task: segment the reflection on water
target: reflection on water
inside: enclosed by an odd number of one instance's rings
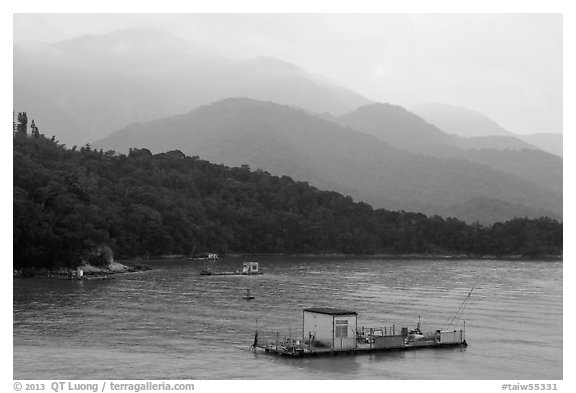
[[[267,257],[258,260],[265,273],[261,276],[199,276],[200,265],[190,261],[151,261],[154,271],[120,276],[110,281],[68,281],[41,279],[14,279],[14,379],[56,378],[79,379],[391,379],[562,379],[562,264],[558,262],[454,261],[351,259],[318,259]],[[472,286],[476,288],[465,314],[468,348],[385,353],[327,358],[287,359],[249,351],[256,326],[263,334],[301,334],[302,309],[306,307],[331,306],[358,311],[358,326],[414,326],[420,315],[424,331],[439,328],[453,315]],[[229,258],[219,261],[222,270],[236,270],[243,260]],[[249,302],[242,299],[248,287],[256,298]]]

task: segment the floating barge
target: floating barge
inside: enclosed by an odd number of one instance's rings
[[[395,326],[376,328],[358,328],[356,312],[352,311],[333,308],[308,308],[303,310],[302,323],[302,338],[285,337],[281,339],[278,332],[275,337],[263,339],[256,330],[252,349],[276,355],[296,357],[327,356],[345,354],[358,354],[387,351],[400,351],[429,348],[456,347],[466,347],[465,329],[456,330],[440,329],[430,333],[421,333],[419,321],[415,329],[409,330],[405,326],[399,329]]]
[[[230,271],[215,271],[212,263],[206,263],[203,267],[202,272],[201,270],[200,275],[262,275],[263,273],[259,268],[258,262],[244,262],[243,265],[242,270]]]
[[[189,260],[200,261],[216,261],[219,259],[219,255],[216,253],[201,253],[191,257],[186,258]]]

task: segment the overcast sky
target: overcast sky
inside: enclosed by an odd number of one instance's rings
[[[376,101],[392,103],[408,107],[420,103],[437,102],[462,106],[485,113],[510,131],[518,133],[562,132],[562,16],[558,14],[15,14],[14,19],[14,41],[31,41],[54,42],[87,34],[100,34],[131,27],[151,27],[168,31],[227,56],[237,58],[272,56],[295,64],[310,72],[325,76]]]

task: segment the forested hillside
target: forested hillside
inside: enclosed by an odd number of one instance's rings
[[[377,210],[335,192],[318,190],[304,182],[297,182],[286,176],[278,177],[263,171],[251,171],[249,167],[230,167],[215,164],[175,151],[154,155],[145,149],[132,149],[127,155],[95,150],[89,146],[68,148],[42,135],[35,125],[27,132],[27,119],[20,114],[20,124],[14,126],[13,151],[13,215],[14,268],[73,266],[95,246],[105,244],[111,247],[117,257],[157,256],[167,254],[188,254],[207,250],[223,253],[445,253],[486,255],[521,254],[533,256],[562,253],[562,224],[552,219],[518,219],[490,226],[470,225],[458,220],[414,213]]]
[[[94,143],[95,147],[127,154],[130,148],[148,148],[154,153],[178,150],[189,156],[197,155],[212,162],[232,166],[248,165],[265,170],[276,176],[288,175],[294,179],[307,182],[321,189],[333,190],[378,208],[421,212],[430,215],[450,216],[466,220],[469,224],[479,222],[486,225],[516,217],[538,218],[544,216],[562,219],[562,161],[557,157],[542,157],[551,155],[532,153],[532,159],[523,153],[494,152],[492,161],[482,159],[482,153],[469,155],[462,149],[456,149],[457,158],[439,157],[403,150],[379,139],[376,132],[389,123],[392,128],[399,127],[406,140],[423,140],[432,153],[435,146],[446,151],[450,146],[437,144],[442,140],[453,141],[450,137],[402,108],[381,104],[375,104],[358,111],[355,126],[370,125],[374,135],[367,129],[355,130],[292,107],[245,98],[228,98],[193,110],[185,114],[132,125]],[[499,213],[485,215],[485,210],[474,210],[476,205],[469,203],[477,198],[490,198]],[[546,158],[556,159],[546,165]],[[480,162],[470,162],[469,156]],[[430,138],[424,138],[429,130]]]

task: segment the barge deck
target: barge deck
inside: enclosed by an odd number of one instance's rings
[[[275,355],[291,357],[309,357],[328,356],[351,355],[359,355],[373,353],[400,351],[407,351],[421,349],[427,349],[452,348],[457,347],[464,348],[468,346],[467,342],[464,340],[463,342],[447,343],[441,343],[431,342],[421,343],[416,345],[410,344],[398,347],[380,347],[361,347],[346,349],[307,349],[303,348],[299,349],[280,348],[276,349],[274,346],[256,345],[256,350],[262,351]]]

